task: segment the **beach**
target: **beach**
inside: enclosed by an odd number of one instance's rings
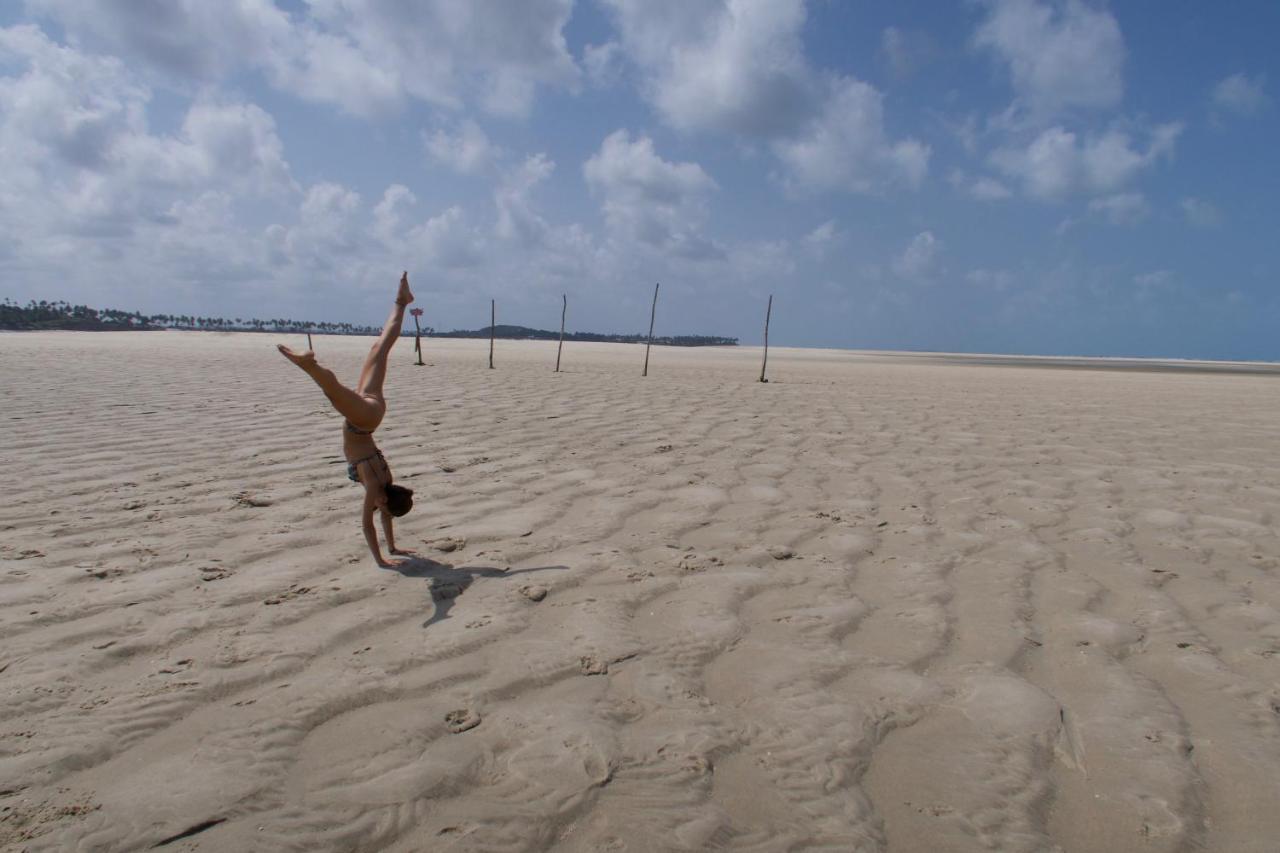
[[[0,461],[6,474],[0,527],[0,850],[460,850],[1275,851],[1280,831],[1280,376],[1118,368],[771,348],[768,384],[761,384],[759,348],[654,349],[643,379],[644,346],[568,343],[557,374],[555,342],[498,341],[491,371],[487,341],[424,339],[425,367],[414,366],[411,336],[398,342],[387,378],[388,413],[376,437],[397,480],[416,490],[414,511],[396,522],[397,542],[420,555],[396,571],[375,567],[359,531],[360,487],[346,480],[339,419],[310,380],[273,350],[302,339],[264,333],[54,333],[0,334]],[[315,336],[318,358],[352,384],[370,339]]]

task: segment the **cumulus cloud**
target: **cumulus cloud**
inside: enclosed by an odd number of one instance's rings
[[[1151,130],[1145,148],[1137,145],[1127,131],[1114,128],[1097,135],[1080,136],[1059,126],[1053,126],[1041,132],[1023,146],[1009,145],[996,149],[989,157],[991,165],[1008,177],[1020,182],[1029,195],[1043,199],[1061,198],[1075,192],[1113,192],[1128,183],[1141,172],[1172,156],[1176,141],[1182,130],[1180,122],[1160,125]]]
[[[999,269],[976,268],[966,273],[965,280],[971,283],[983,287],[988,287],[998,291],[1007,289],[1013,280],[1013,274],[1007,270]]]
[[[23,211],[17,226],[24,229],[41,220],[46,227],[127,232],[138,222],[164,222],[176,197],[216,189],[261,196],[291,191],[293,182],[272,117],[256,105],[201,99],[191,105],[175,134],[152,134],[145,113],[150,91],[130,74],[119,60],[87,54],[55,43],[34,26],[0,29],[0,58],[22,72],[0,79],[0,150],[5,154],[6,168],[0,176],[0,193],[23,202],[8,209]]]
[[[1150,212],[1150,208],[1144,196],[1137,192],[1125,192],[1092,199],[1087,206],[1090,212],[1101,216],[1108,222],[1115,225],[1135,225],[1145,219]]]
[[[489,138],[475,121],[467,119],[458,123],[455,129],[438,128],[423,134],[424,145],[429,156],[435,161],[461,174],[475,175],[485,171],[500,155],[500,150]]]
[[[715,131],[766,142],[782,164],[781,179],[793,192],[836,190],[870,192],[897,185],[918,186],[928,168],[929,147],[911,138],[894,142],[885,129],[882,93],[853,77],[823,74],[811,66],[804,52],[802,33],[806,18],[804,0],[703,0],[696,2],[637,0],[605,0],[617,20],[622,50],[640,71],[643,92],[667,125],[683,131]]]
[[[1016,97],[1016,106],[1039,118],[1049,118],[1073,108],[1095,109],[1118,106],[1123,94],[1124,41],[1118,24],[1109,10],[1091,7],[1080,0],[985,0],[986,15],[973,36],[973,44],[992,53],[1008,70]]]
[[[1220,212],[1216,206],[1205,200],[1193,197],[1186,197],[1181,200],[1179,205],[1187,221],[1192,225],[1203,228],[1213,228],[1221,224],[1222,217]]]
[[[828,220],[807,234],[804,239],[806,243],[812,246],[820,246],[828,244],[837,236],[836,224],[834,220]]]
[[[926,230],[914,236],[901,254],[893,260],[891,267],[894,273],[903,279],[924,279],[933,271],[938,254],[941,249],[941,243],[932,232]]]
[[[804,58],[801,30],[805,20],[804,0],[725,0],[721,2],[654,2],[650,0],[605,0],[617,19],[623,48],[645,72],[647,96],[670,126],[686,130],[712,129],[750,135],[771,136],[789,132],[815,110],[819,97],[818,86]]]
[[[582,64],[588,80],[595,87],[606,88],[615,84],[621,78],[622,72],[621,46],[615,41],[608,41],[602,44],[588,44],[583,49]]]
[[[531,0],[514,5],[498,0],[428,0],[409,4],[385,0],[325,0],[309,3],[296,15],[288,15],[268,0],[239,0],[223,3],[182,0],[157,5],[118,0],[87,4],[71,0],[32,0],[35,11],[56,18],[72,38],[157,70],[156,81],[214,82],[244,70],[260,70],[275,87],[308,100],[336,104],[352,114],[366,115],[394,108],[407,96],[450,109],[472,102],[497,115],[527,114],[538,85],[560,88],[576,86],[580,72],[568,51],[562,32],[572,10],[572,0]]]
[[[931,148],[912,138],[893,143],[886,136],[883,124],[882,95],[870,85],[844,77],[835,84],[834,91],[821,113],[795,137],[775,142],[772,148],[784,167],[784,181],[791,190],[806,192],[837,189],[867,193],[893,186],[919,187],[927,171]]]
[[[721,257],[724,251],[697,233],[706,216],[706,197],[717,185],[698,164],[689,162],[668,162],[656,153],[652,140],[643,136],[633,140],[626,130],[617,130],[604,140],[600,150],[584,163],[583,172],[589,189],[601,199],[606,221],[612,232],[657,249],[667,250],[692,259]]]
[[[977,200],[984,201],[994,201],[1009,198],[1014,194],[1003,182],[989,176],[971,176],[959,169],[952,169],[947,178],[948,183],[958,191],[962,192]]]
[[[293,26],[285,13],[268,0],[235,0],[223,3],[209,3],[198,0],[173,0],[161,3],[142,3],[131,0],[103,0],[89,4],[74,0],[26,0],[30,11],[56,18],[71,38],[91,49],[101,49],[120,56],[141,61],[168,76],[210,83],[233,72],[245,64],[265,64],[279,45],[288,41]]]
[[[1243,116],[1252,116],[1262,111],[1270,101],[1264,91],[1265,75],[1259,74],[1251,77],[1243,73],[1236,73],[1221,80],[1214,88],[1212,95],[1213,105],[1220,110]]]
[[[498,213],[496,232],[499,237],[509,240],[518,240],[528,247],[540,243],[548,228],[547,223],[532,208],[530,196],[534,188],[549,177],[554,170],[554,163],[542,153],[526,157],[522,164],[506,175],[494,193],[495,203]]]

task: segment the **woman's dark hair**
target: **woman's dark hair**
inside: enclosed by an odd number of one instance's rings
[[[387,485],[385,490],[387,499],[386,508],[393,516],[398,517],[406,515],[411,509],[413,505],[413,490],[397,484],[392,483]]]

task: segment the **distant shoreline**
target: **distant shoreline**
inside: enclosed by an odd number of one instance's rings
[[[381,333],[381,328],[347,323],[317,322],[288,319],[227,318],[161,314],[148,315],[114,309],[98,309],[61,302],[30,302],[24,307],[7,300],[0,304],[0,331],[160,331],[239,332],[283,334],[315,334],[375,336]],[[653,336],[652,343],[669,346],[736,346],[739,339],[731,337],[699,335]],[[507,340],[558,340],[561,333],[527,327],[501,324],[492,327],[492,337]],[[579,342],[636,343],[649,340],[648,335],[584,332],[565,332],[564,340]],[[443,332],[427,327],[421,330],[422,336],[432,338],[490,338],[491,327]],[[414,330],[404,328],[402,334],[414,334]]]

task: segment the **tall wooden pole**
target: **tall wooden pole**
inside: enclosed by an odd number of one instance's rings
[[[560,372],[561,354],[563,345],[565,328],[565,319],[567,312],[567,295],[562,294],[563,303],[562,310],[562,319],[555,372]]]
[[[765,374],[767,364],[768,340],[768,332],[771,313],[772,297],[770,293],[766,314],[766,319],[764,331],[764,351],[760,381],[762,383],[768,383]]]
[[[642,376],[647,377],[647,370],[649,359],[649,355],[653,336],[654,320],[656,316],[656,304],[660,283],[655,283],[655,288],[651,313],[651,320],[646,348],[644,367],[642,372]]]
[[[416,366],[425,366],[422,359],[421,340],[421,331],[418,318],[421,313],[421,309],[412,309],[412,314],[415,325],[415,350],[417,357]]]
[[[313,348],[310,331],[307,332],[308,346],[308,350],[313,352]]]
[[[494,369],[494,340],[496,332],[496,300],[491,299],[491,336],[489,356],[489,369]]]

